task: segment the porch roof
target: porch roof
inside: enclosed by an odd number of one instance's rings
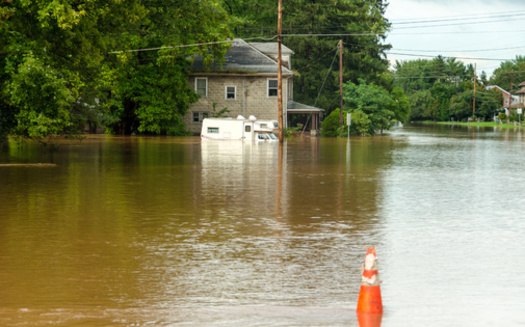
[[[301,114],[310,113],[321,113],[325,111],[324,109],[319,108],[300,103],[292,100],[289,100],[287,104],[287,113],[293,113]]]

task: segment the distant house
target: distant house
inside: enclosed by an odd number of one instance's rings
[[[492,86],[492,85],[486,87],[487,90],[495,90],[499,91],[502,95],[503,96],[503,100],[502,107],[506,109],[507,109],[514,103],[520,102],[519,101],[519,97],[515,96],[514,97],[511,93],[496,85]]]
[[[222,63],[214,63],[206,67],[201,56],[196,56],[191,71],[189,83],[200,96],[199,100],[191,106],[184,120],[189,130],[195,133],[200,133],[203,119],[216,113],[226,107],[229,111],[224,115],[235,118],[239,115],[246,117],[253,115],[259,119],[278,120],[278,114],[277,43],[248,43],[241,39],[234,39],[229,50],[226,54]],[[319,127],[319,120],[323,110],[294,102],[293,97],[293,73],[291,69],[291,58],[293,51],[282,45],[283,104],[283,120],[285,127],[288,126],[288,116],[294,114],[312,114],[312,134],[316,134]]]
[[[519,90],[514,93],[519,97],[518,101],[515,102],[517,103],[513,103],[509,108],[511,109],[520,108],[525,108],[525,82],[523,82],[518,85],[519,86]]]

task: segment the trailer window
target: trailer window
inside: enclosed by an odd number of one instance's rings
[[[251,132],[251,125],[246,125],[245,128],[245,132]]]
[[[208,133],[219,133],[219,128],[217,127],[208,127]]]

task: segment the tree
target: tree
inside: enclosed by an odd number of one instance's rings
[[[294,77],[294,100],[326,109],[328,113],[340,106],[339,99],[333,95],[339,90],[338,64],[334,63],[337,53],[339,39],[343,39],[344,44],[343,51],[344,80],[357,83],[360,77],[391,90],[391,80],[387,74],[388,64],[385,52],[391,46],[383,44],[385,32],[391,27],[384,15],[387,3],[382,0],[314,0],[310,1],[300,0],[288,0],[283,5],[283,43],[294,51],[292,68],[299,73]],[[276,2],[272,0],[222,0],[223,5],[233,17],[231,21],[231,27],[237,37],[246,38],[259,37],[269,39],[276,35]],[[327,36],[330,34],[348,34],[348,36]],[[327,82],[322,86],[326,76],[328,76]]]
[[[391,126],[393,120],[403,119],[406,115],[408,110],[406,106],[408,100],[400,94],[400,90],[396,89],[393,96],[384,88],[373,83],[367,84],[363,79],[358,86],[351,82],[344,83],[344,99],[345,107],[350,113],[358,112],[364,114],[370,121],[368,133],[373,134],[377,131],[381,132]],[[401,103],[395,101],[396,97]]]
[[[419,92],[413,93],[408,96],[409,101],[410,105],[410,112],[409,119],[410,121],[419,120],[424,120],[430,118],[425,115],[425,109],[429,107],[432,100],[432,97],[429,90],[425,90]]]
[[[408,120],[410,112],[410,103],[408,98],[400,87],[396,87],[391,91],[391,96],[395,103],[393,105],[393,109],[395,116],[396,121],[406,122]]]
[[[516,90],[517,86],[520,82],[525,81],[525,56],[517,56],[514,60],[502,62],[498,68],[494,70],[493,74],[489,81],[491,85],[497,85],[506,90]],[[514,84],[511,86],[511,82]]]
[[[186,114],[190,104],[199,98],[188,84],[190,59],[195,53],[203,56],[206,64],[222,58],[230,44],[224,42],[230,35],[227,24],[228,20],[226,13],[215,0],[171,1],[150,1],[141,23],[134,26],[133,33],[124,35],[125,46],[108,68],[112,75],[107,87],[101,89],[101,93],[107,92],[107,88],[116,91],[108,97],[105,106],[110,118],[105,125],[112,133],[145,133],[179,135],[186,133],[182,117]],[[135,51],[135,49],[150,49],[163,48],[158,51]],[[177,47],[189,44],[194,46]]]
[[[451,117],[458,121],[467,119],[467,118],[472,116],[473,109],[472,107],[473,91],[466,91],[459,94],[460,95],[455,95],[451,98],[450,103],[451,101],[449,109]]]
[[[421,59],[407,62],[396,62],[394,77],[394,85],[401,87],[409,97],[411,108],[410,120],[424,120],[428,119],[445,121],[451,118],[450,104],[451,97],[467,90],[472,90],[472,79],[474,75],[474,68],[472,65],[466,66],[462,63],[457,61],[453,58],[446,58],[439,56],[431,60],[425,60]]]
[[[344,111],[343,117],[344,121],[344,126],[341,126],[340,123],[339,108],[335,108],[323,121],[322,124],[321,135],[324,137],[343,137],[348,135],[347,115],[345,114],[350,111]],[[351,117],[350,134],[354,135],[358,135],[367,136],[371,135],[375,132],[370,129],[371,122],[367,115],[360,111],[356,111],[352,113]]]
[[[183,126],[181,117],[190,103],[196,99],[187,82],[189,59],[193,54],[202,54],[209,62],[222,56],[228,47],[228,43],[215,43],[229,38],[226,14],[215,0],[149,0],[111,1],[49,0],[3,1],[0,13],[0,107],[8,112],[2,115],[0,131],[40,139],[53,135],[74,135],[80,133],[88,120],[105,121],[108,127],[127,125],[118,131],[157,133],[178,130]],[[136,51],[144,48],[165,48],[159,51]],[[206,43],[180,49],[177,45]]]

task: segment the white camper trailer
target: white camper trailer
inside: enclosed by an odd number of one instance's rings
[[[279,132],[279,125],[277,120],[267,120],[257,119],[255,122],[255,129],[258,130],[267,130],[273,132],[274,134],[278,134]]]
[[[272,128],[262,128],[260,124],[258,124],[256,118],[250,115],[250,119],[246,119],[242,116],[238,116],[237,119],[229,118],[204,118],[201,131],[201,140],[230,140],[253,141],[273,141],[278,139],[272,132]]]

